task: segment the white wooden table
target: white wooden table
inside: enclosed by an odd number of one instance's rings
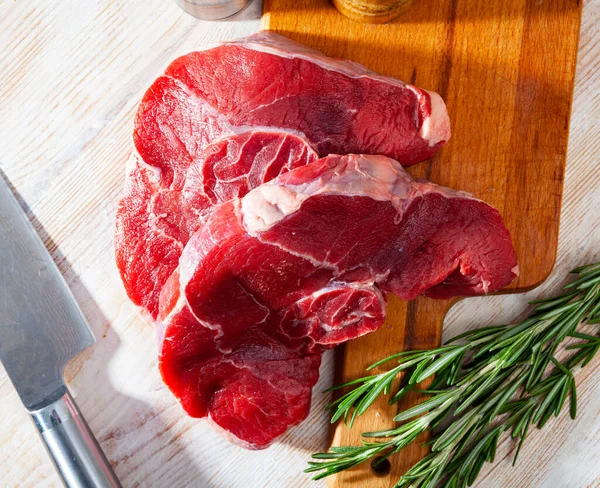
[[[242,487],[246,488],[319,486],[302,473],[310,453],[326,447],[327,419],[322,410],[327,398],[318,392],[331,382],[332,356],[325,359],[310,418],[267,451],[251,452],[230,445],[204,422],[187,418],[158,377],[154,331],[140,320],[124,294],[113,260],[112,239],[114,215],[124,176],[124,166],[131,144],[132,117],[144,91],[174,57],[219,40],[247,35],[258,29],[260,5],[255,2],[236,22],[217,23],[199,22],[181,12],[171,0],[74,0],[48,1],[0,0],[0,167],[28,206],[33,221],[74,292],[97,337],[97,343],[74,360],[67,369],[66,380],[125,487]],[[525,309],[526,299],[559,286],[567,269],[600,257],[600,0],[590,0],[585,3],[573,113],[558,258],[555,272],[547,284],[527,296],[499,297],[465,300],[453,309],[447,319],[447,333],[516,317]],[[556,488],[600,486],[600,359],[579,374],[580,415],[575,423],[563,416],[550,422],[545,430],[533,432],[515,469],[510,466],[508,441],[503,442],[496,464],[485,468],[477,487],[541,487]],[[4,371],[0,371],[0,487],[59,487],[59,481]]]

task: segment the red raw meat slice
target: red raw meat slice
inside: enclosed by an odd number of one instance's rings
[[[316,160],[317,156],[305,139],[293,133],[268,129],[254,129],[227,136],[209,145],[197,153],[171,151],[166,165],[151,167],[134,158],[129,168],[124,195],[118,208],[115,241],[117,264],[129,298],[153,320],[157,317],[160,293],[166,281],[177,267],[181,251],[191,235],[203,224],[206,212],[212,205],[237,197],[242,197],[251,189],[287,171]],[[213,126],[206,138],[224,130]],[[174,140],[181,140],[184,136],[180,134]]]
[[[234,442],[248,448],[257,449],[266,447],[277,437],[306,417],[310,409],[311,388],[317,381],[321,354],[299,354],[256,327],[249,327],[225,348],[221,344],[218,332],[200,325],[185,306],[181,310],[174,312],[161,344],[161,357],[167,357],[170,361],[161,363],[161,374],[190,416],[208,417]]]
[[[497,210],[467,194],[422,181],[414,181],[396,161],[383,156],[348,155],[328,157],[289,172],[249,192],[246,196],[215,207],[205,225],[189,240],[181,257],[178,280],[181,294],[171,315],[164,320],[165,336],[159,362],[165,382],[190,414],[198,416],[209,415],[226,432],[235,427],[235,437],[258,448],[272,442],[263,431],[262,419],[252,424],[254,405],[261,399],[267,403],[273,394],[272,389],[255,390],[253,381],[244,377],[229,387],[227,367],[222,369],[221,391],[209,394],[195,386],[206,380],[197,373],[215,358],[205,359],[200,345],[185,374],[179,373],[179,352],[190,350],[186,337],[209,330],[224,363],[233,350],[256,347],[254,331],[260,330],[263,343],[278,344],[261,350],[261,361],[269,361],[269,348],[278,359],[283,348],[293,354],[292,364],[300,358],[311,358],[327,348],[372,331],[384,323],[385,294],[390,291],[407,300],[423,293],[435,297],[477,295],[498,290],[511,282],[517,274],[517,262],[508,232]],[[227,421],[213,413],[211,401],[217,394],[229,399],[226,405],[236,404],[236,411],[228,410]],[[303,374],[296,378],[295,368],[285,369],[287,378],[309,386]],[[191,320],[173,325],[174,317],[182,308]],[[252,331],[252,341],[245,343],[247,331]],[[260,446],[253,442],[256,435],[262,435]],[[209,337],[207,350],[214,348]],[[173,338],[174,329],[182,339]]]
[[[206,102],[235,126],[265,126],[298,130],[304,133],[320,155],[357,153],[384,154],[395,158],[406,166],[431,158],[450,138],[450,125],[445,105],[439,95],[410,85],[393,78],[379,75],[354,62],[330,58],[275,33],[263,31],[247,38],[225,43],[211,49],[182,56],[169,66],[164,75],[174,83],[174,94],[165,99],[163,86],[165,78],[159,78],[144,98],[144,111],[149,113],[148,127],[154,128],[153,112],[189,110],[176,108],[179,101],[187,107],[190,102],[183,93],[187,90],[197,98]],[[134,137],[135,146],[146,162],[161,154],[165,145],[163,139],[155,142],[137,127]],[[186,124],[184,131],[176,121],[174,129],[185,134],[179,146],[169,136],[167,147],[177,152],[195,149],[186,136],[194,129]],[[148,119],[137,118],[140,123]]]
[[[241,210],[246,231],[266,243],[270,243],[296,255],[305,256],[335,270],[338,280],[373,280],[384,291],[392,292],[404,300],[412,300],[422,293],[437,298],[478,295],[495,291],[509,284],[518,273],[516,257],[509,234],[497,210],[466,193],[453,190],[425,181],[414,181],[394,160],[381,156],[348,155],[327,157],[304,168],[300,168],[258,188],[242,199]]]

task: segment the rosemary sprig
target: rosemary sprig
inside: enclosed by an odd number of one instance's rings
[[[576,415],[576,390],[574,373],[591,361],[600,349],[600,337],[584,334],[576,330],[580,323],[600,324],[600,262],[575,269],[576,279],[564,287],[565,293],[547,299],[534,301],[535,308],[529,317],[515,324],[488,327],[472,330],[455,337],[442,347],[431,350],[404,351],[373,364],[369,370],[393,360],[398,364],[388,371],[360,378],[329,389],[352,388],[331,404],[332,422],[342,419],[351,426],[357,416],[362,415],[381,394],[390,395],[390,403],[396,403],[424,380],[434,378],[427,390],[416,390],[428,395],[427,400],[398,414],[394,419],[399,425],[389,430],[363,433],[362,445],[349,447],[332,447],[328,452],[314,454],[306,472],[316,472],[315,480],[350,468],[371,459],[377,459],[378,463],[401,450],[426,431],[436,432],[430,441],[431,453],[413,466],[396,484],[396,488],[433,488],[437,486],[464,487],[473,483],[484,463],[493,461],[500,436],[507,431],[519,442],[514,459],[515,463],[531,425],[542,428],[553,415],[558,416],[569,397],[571,418]],[[565,348],[569,357],[559,362],[555,355],[568,337],[580,341]],[[402,373],[403,384],[392,395],[393,382]],[[436,428],[443,422],[446,426],[437,433]]]

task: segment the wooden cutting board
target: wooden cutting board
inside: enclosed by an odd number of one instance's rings
[[[391,23],[383,25],[361,24],[344,17],[326,0],[264,0],[262,25],[332,56],[357,61],[380,73],[393,76],[440,93],[447,103],[452,123],[452,140],[432,161],[422,163],[410,169],[412,176],[428,178],[436,183],[468,191],[499,209],[512,235],[520,264],[521,276],[508,288],[512,293],[534,287],[548,276],[555,261],[568,132],[581,11],[581,0],[414,0],[403,14]],[[377,332],[349,343],[340,352],[338,362],[338,382],[362,375],[366,366],[387,355],[405,349],[433,347],[440,343],[442,322],[451,302],[420,299],[407,303],[391,297],[387,323]],[[392,458],[390,473],[375,477],[368,463],[329,479],[329,486],[392,487],[402,473],[427,452],[418,443]],[[332,440],[335,445],[357,445],[360,441],[360,432],[378,430],[389,427],[396,412],[408,404],[389,406],[384,398],[357,421],[352,431],[340,424],[333,428]]]

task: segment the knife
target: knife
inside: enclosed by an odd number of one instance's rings
[[[95,339],[81,311],[60,272],[0,173],[0,360],[40,434],[56,468],[65,485],[70,488],[121,487],[120,483],[63,381],[63,369],[70,359],[93,343]]]

